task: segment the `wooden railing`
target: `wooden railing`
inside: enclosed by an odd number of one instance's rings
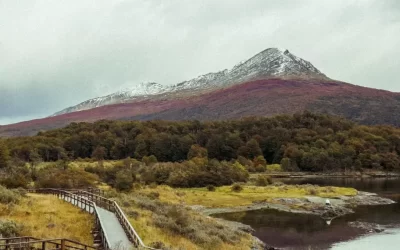
[[[0,238],[0,250],[11,250],[15,249],[22,250],[46,250],[50,249],[55,250],[94,250],[97,248],[90,246],[72,240],[64,239],[50,239],[42,240],[37,238],[31,237],[16,237],[14,238]]]
[[[71,191],[73,190],[68,191],[57,189],[29,189],[28,192],[33,193],[49,194],[56,195],[58,198],[63,199],[82,209],[83,210],[92,214],[95,216],[95,225],[99,230],[100,244],[103,249],[108,250],[112,249],[110,243],[109,239],[102,223],[100,214],[97,209],[96,203],[90,200],[75,193],[77,191]]]
[[[103,194],[104,196],[104,191],[96,189],[89,189],[83,190],[75,189],[71,189],[67,191],[58,189],[35,189],[27,191],[37,193],[51,194],[55,195],[60,198],[65,199],[75,205],[81,204],[80,208],[89,212],[94,213],[90,211],[93,208],[96,219],[96,223],[101,229],[100,233],[101,233],[102,244],[105,250],[110,249],[110,245],[106,233],[103,229],[100,216],[96,209],[96,206],[103,208],[115,214],[129,239],[137,249],[142,249],[157,250],[157,249],[146,246],[141,239],[138,234],[132,226],[124,213],[118,204],[118,203],[110,199],[109,199],[97,194]]]
[[[126,234],[131,242],[139,249],[150,249],[157,250],[154,248],[152,248],[145,245],[138,234],[132,226],[124,213],[120,207],[117,202],[84,190],[77,190],[73,192],[81,197],[85,197],[89,200],[93,201],[96,205],[114,213],[117,217]]]

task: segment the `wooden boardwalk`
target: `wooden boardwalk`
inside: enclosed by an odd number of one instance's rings
[[[120,250],[137,249],[143,249],[156,250],[156,249],[146,246],[136,232],[119,206],[115,201],[100,196],[101,192],[97,192],[94,190],[71,190],[49,189],[37,189],[35,190],[29,190],[29,192],[55,195],[59,198],[68,202],[95,216],[95,228],[94,232],[95,244],[95,248],[105,250],[112,250],[116,249]],[[42,248],[34,248],[43,250],[48,249],[58,249],[63,250],[70,249],[76,250],[80,248],[67,247],[66,245],[60,245],[60,248],[46,248],[44,243]],[[84,247],[85,250],[89,249],[89,247]],[[0,250],[2,249],[0,243]],[[29,242],[27,243],[29,247]]]
[[[124,230],[124,229],[119,222],[117,216],[113,213],[102,208],[98,208],[99,216],[101,221],[102,221],[104,228],[109,240],[109,243],[112,249],[120,249],[118,250],[126,249],[130,249],[134,248],[134,246],[127,236]]]

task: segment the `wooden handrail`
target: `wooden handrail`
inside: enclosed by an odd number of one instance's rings
[[[39,193],[56,195],[57,197],[62,199],[69,198],[69,202],[70,202],[74,205],[79,206],[79,201],[81,206],[80,208],[83,210],[95,215],[95,223],[100,227],[100,232],[101,242],[103,249],[107,250],[111,250],[111,247],[108,235],[107,234],[104,229],[101,218],[100,213],[98,212],[96,203],[86,198],[71,192],[58,189],[45,188],[47,189],[29,189],[28,192],[35,193]]]
[[[23,236],[21,237],[16,237],[4,238],[0,238],[0,241],[11,240],[26,239],[38,240],[40,239],[29,236]]]
[[[104,191],[95,191],[96,189],[81,190],[79,189],[71,189],[67,191],[58,189],[32,189],[27,192],[40,193],[48,193],[56,195],[59,197],[61,195],[68,195],[66,196],[80,202],[84,201],[85,208],[81,208],[87,211],[86,208],[87,201],[92,203],[93,211],[96,216],[96,223],[100,226],[101,230],[102,242],[104,249],[110,249],[110,246],[107,234],[103,228],[102,221],[96,207],[97,206],[101,207],[115,214],[119,222],[123,228],[129,239],[138,249],[142,249],[157,250],[157,249],[146,246],[127,218],[117,202],[99,195],[91,192],[92,191],[99,193],[104,193]],[[71,204],[78,205],[73,203]]]
[[[123,228],[129,239],[138,249],[143,249],[158,250],[145,245],[140,237],[133,227],[120,207],[116,201],[100,196],[84,190],[78,190],[73,193],[76,193],[81,196],[88,197],[88,199],[93,201],[97,205],[113,213],[117,216],[118,220]]]
[[[96,248],[76,241],[62,238],[58,239],[46,239],[42,240],[32,237],[16,237],[12,238],[4,238],[0,239],[0,241],[4,241],[7,243],[2,244],[1,242],[0,244],[0,248],[5,247],[4,249],[8,249],[13,246],[21,248],[25,248],[30,249],[33,244],[43,243],[40,245],[42,246],[38,249],[46,250],[45,249],[46,244],[42,244],[44,243],[48,243],[54,245],[56,245],[56,249],[60,248],[62,250],[70,249],[83,250],[90,250],[94,249],[95,250]],[[19,242],[9,242],[11,241],[15,241],[18,240],[23,240]],[[76,246],[68,245],[68,243],[78,245]]]

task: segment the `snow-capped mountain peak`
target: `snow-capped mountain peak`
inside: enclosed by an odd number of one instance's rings
[[[65,109],[52,115],[54,116],[79,111],[85,110],[107,105],[127,102],[132,101],[138,98],[161,94],[170,91],[171,87],[169,86],[164,86],[160,84],[152,82],[144,82],[146,83],[141,83],[131,88],[118,91],[114,93],[108,95],[87,100],[79,104]]]
[[[243,75],[254,74],[258,74],[261,76],[277,76],[300,75],[314,75],[325,76],[310,63],[292,54],[287,50],[280,49],[276,48],[269,48],[259,53],[253,57],[241,64],[235,66],[232,70],[232,72],[239,72]]]
[[[162,94],[179,93],[179,91],[192,91],[194,95],[197,90],[207,90],[216,89],[235,84],[242,83],[246,81],[262,79],[273,77],[300,76],[328,78],[309,62],[298,57],[292,54],[287,50],[275,48],[269,48],[257,54],[249,59],[236,64],[231,70],[226,69],[215,73],[210,73],[196,77],[196,78],[173,85],[167,86],[152,82],[141,83],[131,88],[119,91],[112,94],[101,97],[91,99],[74,106],[65,109],[52,115],[54,116],[67,113],[85,110],[107,105],[113,104],[130,102],[142,98],[151,98]]]

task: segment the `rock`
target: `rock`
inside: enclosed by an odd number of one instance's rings
[[[348,214],[353,213],[354,211],[350,209],[343,206],[325,206],[321,213],[321,217],[324,219],[331,219],[342,216]]]
[[[357,228],[362,229],[369,233],[379,233],[384,231],[384,230],[379,224],[366,222],[356,221],[354,222],[349,222],[348,225]]]
[[[305,202],[306,201],[305,199],[293,198],[278,198],[273,200],[278,201],[281,203],[286,204],[301,204]]]
[[[193,210],[197,211],[201,211],[205,209],[206,207],[202,205],[192,205],[187,207],[191,208]]]
[[[359,192],[359,194],[355,196],[348,200],[348,202],[349,202],[356,205],[385,205],[392,204],[396,203],[394,201],[387,198],[380,197],[373,193]]]
[[[377,194],[375,193],[366,192],[362,191],[360,191],[359,190],[358,195],[363,196],[377,196]]]
[[[223,225],[230,228],[234,230],[239,230],[248,233],[254,233],[255,231],[251,226],[238,222],[225,220],[223,219],[217,218],[213,218]]]

